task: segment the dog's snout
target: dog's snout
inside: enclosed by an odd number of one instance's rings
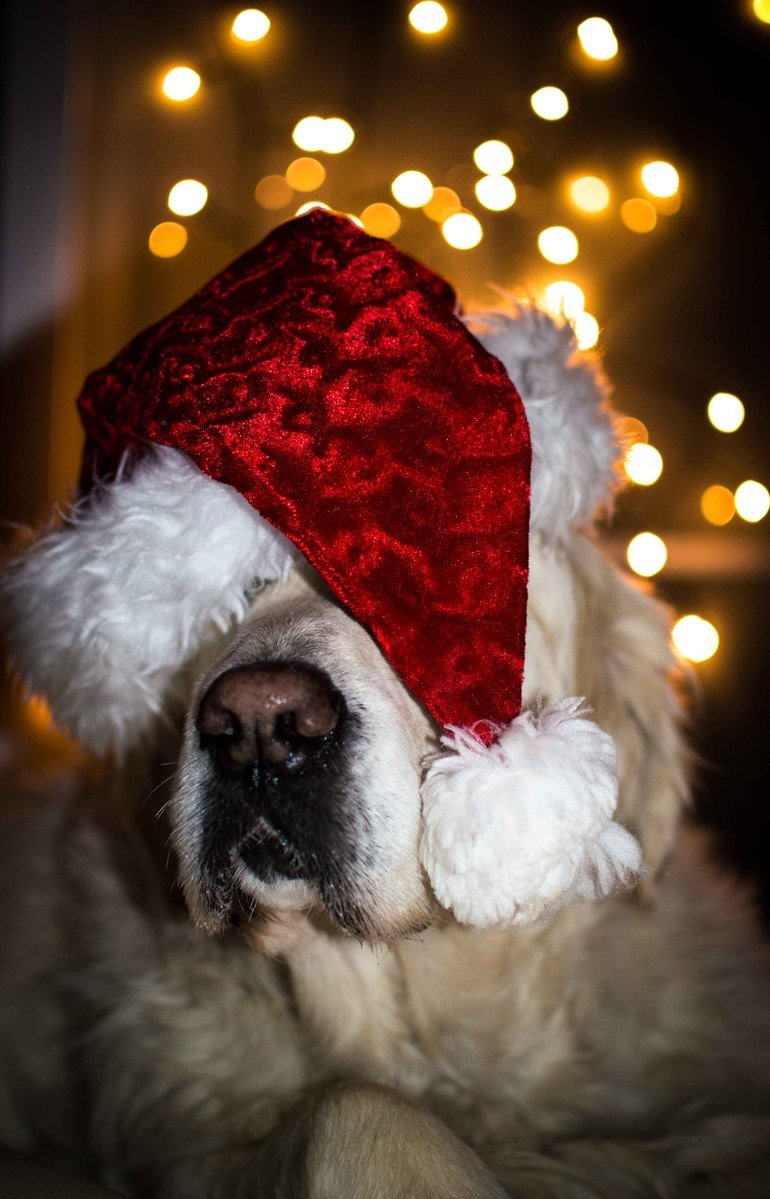
[[[252,772],[263,765],[291,774],[316,761],[323,755],[338,731],[342,706],[341,696],[321,672],[307,665],[271,662],[233,668],[220,675],[211,685],[200,703],[196,722],[202,745],[211,755],[218,767],[229,773]]]

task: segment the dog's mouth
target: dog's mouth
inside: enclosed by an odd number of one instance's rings
[[[285,834],[265,817],[260,816],[254,829],[242,844],[237,855],[238,862],[263,883],[277,882],[282,879],[304,880],[308,878],[307,867],[302,855]]]

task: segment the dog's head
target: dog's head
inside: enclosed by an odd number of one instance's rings
[[[2,588],[12,654],[31,691],[47,696],[55,716],[90,748],[130,753],[162,724],[183,729],[172,815],[174,841],[187,903],[200,926],[214,932],[234,908],[288,911],[320,905],[342,930],[376,940],[423,927],[440,909],[420,858],[424,774],[439,745],[440,728],[403,683],[372,637],[331,592],[301,555],[235,492],[206,478],[177,450],[154,448],[125,475],[74,508],[63,525],[47,533],[7,570]],[[666,615],[608,566],[586,534],[596,513],[612,496],[618,447],[596,364],[577,353],[570,327],[527,307],[468,321],[474,333],[515,378],[526,408],[533,449],[528,626],[524,681],[524,703],[584,694],[595,719],[617,742],[621,819],[640,840],[651,875],[668,851],[684,786],[675,711],[665,680],[671,666]]]

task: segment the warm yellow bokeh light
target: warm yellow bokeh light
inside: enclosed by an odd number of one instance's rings
[[[553,226],[545,229],[538,235],[538,247],[541,254],[547,260],[558,265],[563,265],[573,261],[577,257],[579,248],[577,238],[571,230],[563,226]]]
[[[755,16],[763,23],[770,24],[770,0],[753,0],[753,11]]]
[[[443,186],[439,186],[434,189],[430,200],[422,207],[426,216],[433,221],[440,222],[453,213],[461,210],[462,206],[458,195],[453,189]]]
[[[252,8],[240,11],[234,19],[231,26],[231,33],[236,40],[246,43],[253,43],[264,38],[270,28],[270,20],[265,13],[258,9]]]
[[[264,208],[270,210],[277,210],[285,206],[292,200],[294,192],[292,188],[284,177],[279,175],[268,175],[257,183],[254,194],[256,201]]]
[[[727,433],[735,432],[742,425],[745,415],[745,407],[738,397],[730,393],[719,392],[710,398],[707,408],[708,418],[713,427],[722,432]]]
[[[161,85],[163,93],[167,98],[176,102],[183,102],[193,97],[199,90],[201,83],[201,76],[194,69],[184,66],[178,66],[168,71],[164,77]]]
[[[643,577],[651,577],[659,572],[664,566],[667,560],[667,550],[664,541],[658,536],[650,532],[642,532],[631,539],[627,547],[627,560],[632,570],[637,574]]]
[[[697,663],[706,661],[714,655],[719,645],[719,636],[713,624],[694,614],[690,614],[679,619],[675,624],[672,631],[672,640],[679,655],[686,660]]]
[[[516,192],[514,184],[505,174],[484,175],[475,185],[475,193],[480,203],[486,208],[492,211],[503,211],[511,208],[516,199]]]
[[[386,238],[393,236],[399,229],[401,222],[400,215],[392,205],[382,202],[376,202],[365,208],[361,215],[363,226],[371,235]]]
[[[513,152],[505,142],[492,138],[477,146],[473,153],[473,160],[479,170],[486,174],[505,174],[512,169],[514,161]]]
[[[425,34],[436,34],[446,27],[448,19],[447,13],[443,5],[433,0],[421,0],[410,10],[408,20],[412,27],[418,32]]]
[[[770,508],[770,493],[764,485],[754,480],[746,480],[735,490],[735,505],[738,515],[744,520],[750,523],[755,523],[763,519]]]
[[[335,154],[342,153],[352,145],[355,137],[354,131],[349,123],[341,117],[330,117],[324,123],[323,143],[319,148],[326,153]]]
[[[585,297],[581,288],[575,283],[568,281],[558,281],[548,285],[545,289],[544,296],[545,307],[550,314],[555,317],[564,317],[573,321],[585,308]]]
[[[598,322],[594,316],[588,312],[583,311],[576,314],[571,320],[574,329],[578,348],[584,351],[593,347],[598,343],[600,330]]]
[[[530,96],[531,107],[538,116],[545,120],[554,121],[563,118],[569,110],[569,101],[563,90],[553,86],[547,86],[539,89]]]
[[[169,209],[177,215],[190,216],[199,212],[206,204],[208,197],[208,190],[202,182],[194,179],[185,179],[176,183],[169,191],[167,202]]]
[[[640,486],[649,486],[658,481],[663,469],[663,459],[659,451],[653,446],[644,442],[638,442],[629,447],[624,457],[624,470],[630,480]]]
[[[430,200],[433,193],[433,186],[430,180],[424,173],[414,170],[408,170],[398,175],[391,185],[391,191],[396,200],[405,207],[412,208],[423,207]]]
[[[157,225],[151,231],[148,241],[149,248],[152,254],[161,258],[168,258],[176,256],[185,248],[188,238],[187,230],[180,224],[171,220]]]
[[[636,233],[644,233],[651,232],[657,224],[657,214],[655,208],[648,200],[641,198],[632,198],[623,202],[620,211],[621,219],[628,229]]]
[[[597,176],[584,176],[574,180],[570,185],[569,190],[570,197],[575,206],[585,212],[596,213],[603,211],[609,206],[610,194],[607,184]]]
[[[296,216],[300,216],[317,208],[327,211],[332,211],[329,205],[319,200],[315,200],[306,202],[299,206],[295,213]]]
[[[703,516],[711,524],[717,526],[724,526],[731,520],[735,513],[735,501],[732,493],[726,486],[715,484],[708,487],[702,494],[700,505]]]
[[[674,196],[679,188],[679,174],[673,165],[664,161],[653,161],[644,165],[641,170],[641,179],[644,187],[653,196],[663,198]]]
[[[316,158],[302,157],[293,161],[286,170],[285,179],[290,188],[302,192],[312,191],[322,185],[326,177],[326,169]]]
[[[581,22],[577,30],[579,39],[584,52],[590,57],[596,60],[605,61],[615,57],[618,51],[618,42],[610,22],[600,17],[592,17]]]
[[[618,420],[618,434],[624,444],[628,445],[635,444],[639,442],[648,442],[649,436],[647,428],[642,421],[637,418],[630,416],[621,416]]]
[[[456,249],[465,250],[475,247],[482,240],[483,234],[482,226],[476,217],[469,213],[461,212],[450,215],[444,220],[441,227],[443,236],[450,246]]]
[[[303,118],[295,125],[292,135],[293,142],[301,149],[308,151],[317,151],[322,149],[325,137],[325,119],[314,115]]]

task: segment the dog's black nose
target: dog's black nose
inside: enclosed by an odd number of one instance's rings
[[[200,703],[196,723],[203,748],[208,751],[219,768],[229,774],[251,774],[256,769],[263,768],[276,775],[292,775],[321,761],[327,754],[337,734],[342,712],[342,698],[322,672],[306,665],[271,662],[235,668],[225,672],[213,682]]]

